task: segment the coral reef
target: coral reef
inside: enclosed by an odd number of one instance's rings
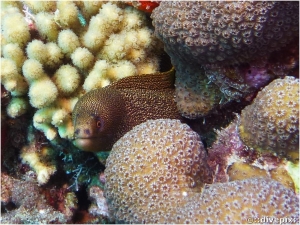
[[[118,222],[141,223],[216,223],[241,223],[253,214],[258,217],[267,216],[289,216],[295,220],[298,218],[299,205],[295,193],[290,189],[285,188],[282,184],[267,178],[259,179],[255,178],[232,182],[211,184],[211,172],[206,164],[207,157],[198,135],[186,125],[181,123],[177,120],[150,120],[135,127],[127,133],[115,144],[107,161],[105,173],[106,178],[105,191],[111,216]]]
[[[109,216],[108,212],[108,208],[105,197],[104,196],[104,192],[100,187],[96,186],[91,186],[89,189],[89,196],[93,202],[89,208],[89,213],[90,213],[95,216],[100,216],[107,217]]]
[[[232,122],[227,127],[217,131],[217,136],[216,140],[210,148],[208,148],[208,157],[207,162],[213,173],[213,178],[214,182],[225,182],[237,180],[241,180],[258,177],[270,178],[279,182],[287,188],[294,190],[297,194],[299,191],[299,178],[296,172],[299,165],[299,158],[290,159],[288,160],[279,156],[276,156],[269,152],[262,152],[258,149],[249,147],[243,143],[238,131],[239,117]]]
[[[164,42],[165,51],[170,55],[172,62],[177,70],[176,75],[176,86],[177,104],[183,116],[194,119],[209,114],[219,105],[224,105],[227,101],[239,100],[265,85],[273,79],[274,64],[270,65],[269,60],[271,53],[287,46],[291,42],[298,40],[298,28],[299,24],[298,17],[299,3],[293,2],[215,2],[193,2],[178,1],[174,2],[163,2],[152,12],[153,23],[156,36]],[[281,63],[277,61],[277,66],[283,68],[287,72],[286,61],[282,59]],[[207,108],[199,107],[199,99],[204,99],[207,103]],[[201,90],[209,84],[209,88],[203,91]],[[187,103],[182,100],[183,96]],[[215,96],[222,101],[216,100]]]
[[[263,223],[255,218],[273,218],[278,223],[281,217],[283,221],[287,217],[290,219],[290,223],[295,224],[299,223],[299,205],[297,197],[293,192],[274,180],[257,178],[239,181],[235,181],[226,183],[218,183],[206,186],[202,193],[192,193],[187,198],[187,202],[184,206],[177,209],[168,223],[187,223],[202,224],[215,223],[230,224],[249,223],[249,218],[254,218],[254,223]]]
[[[163,2],[154,10],[152,16],[156,34],[164,41],[166,50],[171,57],[176,56],[180,57],[186,61],[192,61],[198,64],[217,63],[231,64],[246,62],[255,58],[266,55],[286,45],[298,32],[299,16],[298,12],[299,8],[299,3],[293,2],[220,2],[177,2]]]
[[[207,115],[223,100],[224,96],[219,90],[218,86],[216,85],[207,78],[205,74],[205,70],[201,68],[196,68],[187,64],[181,64],[177,59],[173,59],[173,63],[176,61],[175,65],[177,65],[176,69],[175,92],[175,100],[177,104],[177,107],[181,115],[187,118],[192,119]]]
[[[156,214],[161,210],[163,216],[165,212],[172,211],[181,201],[180,197],[187,193],[201,190],[205,183],[211,183],[211,174],[206,163],[206,153],[199,136],[186,125],[177,120],[165,119],[150,120],[135,127],[129,132],[124,135],[114,146],[107,160],[105,174],[106,178],[105,189],[105,194],[112,217],[121,222],[135,222],[140,223],[146,215],[151,219],[145,221],[148,223],[154,220]]]
[[[262,218],[267,220],[253,220],[254,223],[299,223],[299,154],[297,150],[299,126],[298,110],[299,92],[298,82],[299,72],[299,2],[219,1],[178,1],[174,2],[140,1],[1,1],[1,223],[93,224],[126,223],[247,223],[249,218]],[[94,125],[100,136],[89,141],[94,142],[97,150],[103,150],[102,142],[110,142],[105,152],[83,152],[72,143],[77,134],[91,131],[89,125],[75,127],[71,120],[88,114],[88,107],[78,104],[87,92],[94,93],[94,89],[122,91],[122,101],[115,101],[108,95],[110,112],[103,108],[99,118],[92,112]],[[92,106],[107,104],[97,95],[88,103]],[[283,111],[284,122],[271,115]],[[117,104],[125,104],[126,108],[117,108]],[[114,116],[106,120],[111,111]],[[82,111],[76,110],[76,103]],[[265,137],[261,145],[261,136]],[[103,132],[107,127],[110,132]]]
[[[107,2],[96,3],[74,2],[66,3],[62,1],[41,3],[30,1],[23,2],[11,2],[3,3],[1,11],[2,15],[2,33],[1,45],[3,49],[1,53],[1,82],[13,97],[23,97],[14,99],[7,109],[9,116],[14,117],[20,116],[29,110],[29,104],[33,107],[38,109],[33,119],[35,128],[45,133],[48,140],[53,141],[60,137],[71,139],[74,132],[70,115],[75,103],[82,94],[96,88],[103,87],[120,78],[133,75],[157,72],[159,68],[159,60],[158,56],[162,48],[147,24],[147,18],[143,13],[121,2]],[[27,93],[29,97],[29,102],[24,98]]]
[[[22,2],[1,2],[1,83],[9,95],[8,104],[2,105],[2,112],[12,118],[24,117],[33,124],[34,128],[43,133],[35,136],[38,132],[34,129],[23,137],[26,142],[19,146],[17,151],[11,151],[20,154],[21,162],[28,164],[37,174],[37,180],[39,184],[47,184],[50,178],[56,173],[61,173],[59,162],[67,155],[59,151],[66,149],[69,140],[73,138],[74,128],[71,115],[74,107],[79,97],[90,90],[108,85],[114,81],[127,76],[138,75],[146,73],[156,73],[159,69],[159,55],[162,51],[162,46],[155,37],[145,14],[138,10],[121,2],[67,2],[61,1],[53,2],[49,1],[45,2],[26,1]],[[73,175],[73,188],[78,189],[84,182],[89,180],[89,172],[85,163],[78,160],[79,167],[63,168],[64,172],[68,172]],[[9,149],[5,149],[5,162],[10,162],[9,158],[13,153],[9,154]],[[69,147],[68,151],[75,153],[74,160],[77,156],[73,147]],[[38,137],[47,138],[42,142]],[[89,157],[82,157],[83,161]]]
[[[293,77],[287,76],[283,79],[277,79],[273,81],[267,86],[259,92],[252,104],[244,108],[241,115],[239,130],[240,135],[245,144],[258,150],[262,151],[268,151],[280,156],[288,156],[290,152],[299,152],[299,80]]]
[[[225,182],[237,180],[242,180],[257,177],[261,177],[270,178],[279,182],[288,188],[298,192],[299,179],[295,174],[296,169],[299,164],[299,158],[295,162],[289,161],[282,157],[276,156],[269,152],[260,152],[259,149],[251,148],[244,144],[239,135],[238,129],[239,123],[239,118],[237,118],[226,127],[221,130],[218,130],[216,140],[208,150],[208,158],[207,162],[213,172],[213,178],[214,182]]]
[[[35,182],[30,180],[19,180],[11,177],[5,174],[1,173],[1,202],[2,208],[5,212],[1,214],[1,223],[6,223],[10,224],[13,223],[17,224],[22,223],[65,223],[71,219],[72,215],[71,213],[68,217],[64,214],[56,210],[47,203],[45,196],[41,194],[41,190]]]

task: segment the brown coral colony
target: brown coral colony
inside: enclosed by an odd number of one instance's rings
[[[163,2],[154,12],[152,16],[156,30],[156,34],[164,41],[166,50],[171,55],[180,53],[182,59],[190,59],[197,63],[205,64],[210,63],[232,64],[246,62],[251,59],[267,55],[285,45],[289,42],[298,31],[298,23],[299,17],[298,10],[299,4],[292,2],[251,2],[205,1],[185,2],[176,1],[172,2]]]

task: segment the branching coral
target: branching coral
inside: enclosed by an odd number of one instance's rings
[[[48,140],[54,140],[59,136],[63,138],[71,138],[73,133],[70,115],[75,102],[84,93],[96,88],[103,87],[120,78],[133,75],[156,72],[159,68],[159,60],[155,53],[161,52],[161,46],[147,25],[146,16],[141,12],[120,2],[98,3],[73,2],[67,3],[62,1],[54,2],[41,2],[26,1],[22,3],[3,3],[2,16],[2,38],[1,81],[5,88],[14,96],[23,96],[28,93],[30,106],[39,109],[34,117],[34,126],[46,134]],[[25,98],[13,101],[8,111],[10,116],[15,117],[23,114],[28,108],[28,104],[24,104]],[[99,66],[102,62],[106,67]]]
[[[6,140],[2,149],[2,169],[6,170],[1,176],[2,206],[2,223],[46,223],[107,222],[108,211],[115,222],[154,223],[245,223],[247,217],[289,218],[297,224],[299,216],[299,205],[294,191],[299,191],[298,160],[299,154],[289,146],[295,146],[298,129],[298,116],[296,122],[296,131],[288,124],[280,124],[286,130],[272,129],[279,137],[275,150],[256,145],[261,133],[271,134],[259,129],[255,121],[270,125],[260,120],[274,120],[266,114],[278,112],[281,99],[271,102],[268,108],[263,106],[264,98],[259,94],[258,99],[245,109],[240,117],[226,128],[217,132],[217,140],[210,148],[204,149],[214,141],[205,142],[212,131],[231,120],[233,115],[220,113],[219,107],[228,101],[247,97],[241,104],[229,103],[230,112],[239,112],[245,101],[250,101],[256,91],[277,77],[297,74],[298,54],[298,3],[288,2],[162,2],[160,7],[152,15],[157,36],[165,42],[165,48],[176,68],[176,101],[181,114],[188,118],[204,117],[198,120],[181,120],[192,124],[191,128],[177,120],[167,120],[148,121],[136,127],[117,142],[108,158],[98,155],[102,163],[107,161],[106,178],[105,190],[93,183],[99,172],[104,170],[92,153],[81,152],[66,139],[73,139],[74,129],[71,120],[72,111],[79,97],[94,89],[104,87],[121,78],[133,75],[158,72],[162,44],[154,37],[147,15],[122,2],[52,1],[1,2],[1,74],[2,94],[7,95],[1,109],[2,135]],[[300,97],[294,80],[290,90],[283,91],[290,99],[282,97],[284,104]],[[136,99],[141,102],[147,102],[143,89]],[[247,133],[253,138],[254,142],[239,139]],[[153,113],[153,108],[146,109],[141,106],[141,118],[144,112]],[[290,104],[289,110],[280,107],[286,113],[297,113]],[[288,142],[286,147],[277,148],[286,138]],[[262,118],[252,111],[264,111]],[[159,104],[165,113],[168,104]],[[150,3],[142,2],[134,6],[140,7]],[[120,121],[113,120],[112,124],[114,128]],[[281,91],[277,88],[269,97],[273,95]],[[198,129],[201,139],[198,134],[191,129]],[[255,133],[251,132],[251,127],[255,127]],[[285,137],[288,129],[290,137]],[[33,177],[29,181],[28,173]],[[83,204],[86,210],[81,212]]]
[[[30,125],[28,129],[28,140],[29,144],[25,146],[22,147],[20,157],[24,163],[27,163],[36,172],[37,176],[37,181],[39,184],[43,184],[47,183],[50,178],[50,176],[54,174],[57,170],[57,166],[54,160],[58,153],[55,151],[49,145],[43,144],[45,145],[41,145],[37,142],[40,141],[36,138],[36,134],[34,133],[32,125]]]

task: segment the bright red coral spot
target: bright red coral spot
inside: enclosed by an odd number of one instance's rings
[[[127,3],[127,4],[132,6],[140,10],[145,12],[150,13],[158,6],[160,2],[158,1],[130,1],[125,3]]]

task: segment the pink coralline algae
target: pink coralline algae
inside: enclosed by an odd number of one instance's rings
[[[17,224],[22,223],[42,223],[46,224],[53,223],[66,223],[71,218],[56,210],[47,203],[45,196],[41,194],[41,189],[35,182],[31,181],[19,180],[9,176],[6,174],[1,173],[1,198],[2,210],[5,210],[1,215],[1,223]]]
[[[245,162],[250,165],[256,165],[262,168],[269,170],[279,167],[281,160],[275,156],[271,154],[259,154],[256,150],[249,147],[243,143],[239,135],[238,128],[238,120],[236,119],[230,124],[225,128],[217,132],[217,136],[216,140],[213,144],[208,150],[208,159],[207,161],[214,174],[214,182],[228,182],[230,179],[227,173],[229,168],[233,163],[238,162]]]

